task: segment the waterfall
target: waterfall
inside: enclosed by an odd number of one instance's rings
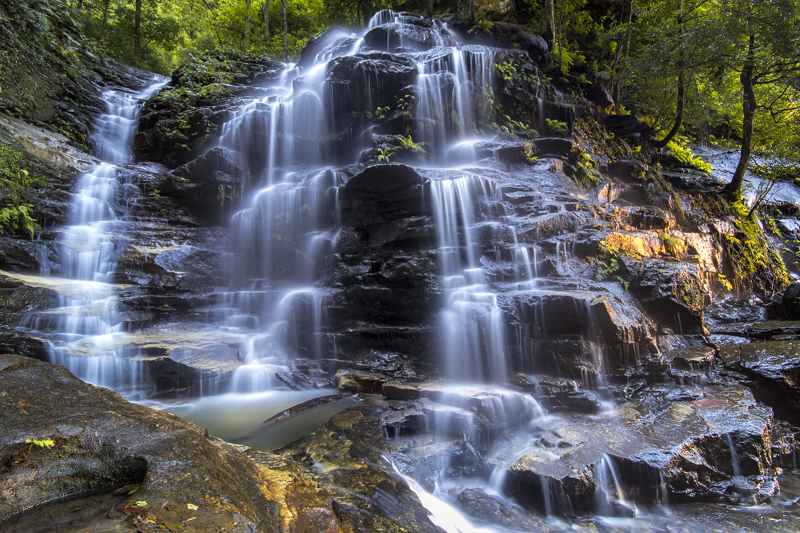
[[[60,295],[60,308],[45,318],[40,317],[28,326],[35,330],[60,332],[51,345],[51,361],[67,366],[79,378],[96,385],[117,388],[141,385],[147,378],[141,374],[141,363],[117,356],[124,334],[118,306],[117,288],[112,283],[117,259],[122,250],[125,231],[125,206],[119,202],[120,188],[117,165],[131,162],[133,157],[130,143],[136,128],[141,102],[149,98],[165,85],[166,81],[160,81],[137,93],[108,89],[101,94],[107,110],[97,121],[91,140],[99,157],[104,161],[81,175],[70,200],[69,223],[62,231],[59,242],[64,272],[71,281],[69,296]]]

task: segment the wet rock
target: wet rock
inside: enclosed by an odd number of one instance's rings
[[[458,496],[458,500],[464,511],[469,515],[488,524],[497,524],[516,531],[531,531],[546,530],[547,522],[525,513],[510,504],[502,498],[497,496],[488,494],[481,489],[472,488],[463,490]]]
[[[635,160],[621,160],[608,163],[608,175],[613,178],[620,180],[627,183],[634,183],[643,181],[645,178],[645,173],[648,169],[647,165],[641,161]]]
[[[77,283],[68,281],[0,271],[0,298],[3,302],[3,313],[0,313],[0,324],[17,326],[23,319],[23,315],[59,307],[62,298],[79,298],[85,295],[85,290]]]
[[[329,492],[319,486],[307,472],[294,461],[288,458],[256,451],[251,449],[245,449],[246,456],[255,464],[265,484],[267,495],[281,507],[278,514],[281,531],[339,533],[344,531],[334,508],[334,502]]]
[[[0,269],[22,273],[39,273],[43,266],[51,267],[51,265],[58,265],[58,258],[51,246],[44,243],[37,243],[4,237],[0,237]]]
[[[239,516],[242,524],[265,531],[277,531],[276,505],[268,496],[256,467],[241,454],[225,443],[209,438],[205,430],[175,417],[124,401],[115,392],[82,383],[62,367],[15,356],[0,356],[0,405],[5,413],[0,435],[3,464],[11,465],[0,474],[0,481],[5,497],[0,504],[0,519],[61,497],[92,491],[112,491],[124,485],[141,485],[135,496],[126,498],[127,502],[146,501],[147,513],[161,521],[174,519],[174,509],[181,508],[196,518],[192,527],[210,531],[225,527],[231,529]],[[29,440],[46,438],[54,440],[53,447],[33,447]],[[187,504],[197,505],[196,511],[187,510]]]
[[[424,179],[413,169],[405,165],[394,164],[390,165],[376,165],[368,168],[350,179],[340,191],[342,211],[341,210],[342,225],[357,227],[367,227],[402,218],[424,215],[423,189]]]
[[[757,398],[773,408],[777,417],[796,425],[800,425],[800,341],[763,341],[746,344],[724,345],[719,347],[719,354],[726,367],[743,373],[749,380],[746,384],[750,386]]]
[[[744,324],[744,333],[748,338],[762,340],[789,340],[795,338],[800,337],[800,322],[790,321],[759,321],[754,324]],[[756,318],[760,316],[756,314]]]
[[[704,316],[703,312],[709,290],[706,277],[702,269],[697,265],[682,263],[670,263],[662,261],[626,261],[627,268],[633,273],[630,282],[630,292],[639,298],[645,308],[658,323],[682,334],[702,333],[704,326]]]
[[[453,436],[471,435],[472,443],[485,443],[507,430],[515,428],[529,419],[539,407],[530,396],[490,386],[460,386],[444,383],[429,382],[414,384],[397,381],[383,383],[382,392],[387,399],[406,401],[420,401],[429,428],[439,428],[442,433]]]
[[[653,207],[642,207],[631,216],[631,222],[636,228],[655,230],[663,230],[672,228],[676,224],[672,215],[661,209]]]
[[[339,370],[336,374],[335,379],[337,383],[337,387],[341,390],[354,392],[379,393],[384,383],[391,379],[383,374],[372,372],[352,370]]]
[[[307,466],[316,465],[309,475],[320,489],[327,491],[332,499],[332,506],[344,531],[379,531],[389,533],[441,533],[440,529],[431,522],[428,511],[421,505],[417,497],[384,459],[388,451],[380,420],[380,412],[388,406],[383,402],[362,401],[359,405],[338,413],[313,434],[303,438],[277,452]]]
[[[709,371],[713,365],[715,360],[716,352],[715,348],[708,346],[693,346],[664,352],[663,355],[666,359],[671,360],[676,367],[698,371]]]
[[[773,464],[776,467],[787,469],[797,469],[798,452],[800,452],[800,428],[791,425],[782,421],[775,421],[773,428],[771,437]]]
[[[118,263],[118,280],[172,292],[203,291],[211,291],[215,287],[225,285],[228,281],[226,275],[233,256],[224,250],[203,248],[187,245],[168,245],[157,247],[140,246],[134,245],[126,249]]]
[[[631,363],[638,353],[642,355],[658,351],[649,320],[629,302],[623,301],[615,295],[576,291],[539,290],[535,291],[512,291],[499,295],[498,304],[504,313],[509,330],[508,337],[522,340],[515,347],[520,353],[511,360],[521,360],[523,366],[520,370],[531,372],[542,372],[580,379],[588,369],[590,374],[614,372],[621,366]],[[597,347],[592,343],[600,343],[604,348],[604,360],[598,359]]]
[[[342,46],[347,46],[349,44],[349,37],[351,33],[339,27],[331,27],[323,32],[308,39],[300,53],[298,65],[303,66],[308,66],[312,64],[317,56],[325,50],[340,50]]]
[[[508,471],[505,488],[508,493],[526,505],[540,512],[565,516],[584,513],[591,510],[591,498],[595,491],[596,484],[593,471],[589,465],[577,466],[571,461],[572,456],[579,455],[584,452],[580,446],[557,459],[547,456],[539,456],[535,454],[527,454],[514,463]]]
[[[652,128],[632,115],[608,115],[601,118],[601,122],[614,132],[617,138],[631,138],[635,139],[652,136]]]
[[[540,157],[565,157],[571,152],[574,146],[574,142],[570,138],[552,137],[542,137],[531,141],[536,147],[537,153],[532,155],[537,155]]]
[[[391,23],[380,25],[369,31],[364,37],[364,43],[374,49],[392,52],[399,48],[404,48],[416,50],[427,50],[440,45],[451,46],[455,44],[451,37],[443,36],[432,28],[432,23],[426,19],[407,17],[406,23],[411,21],[411,25]]]
[[[50,355],[50,347],[46,341],[29,334],[17,331],[12,329],[0,328],[0,353],[13,354],[28,357],[42,361],[49,361]]]
[[[238,208],[240,197],[246,177],[245,164],[237,153],[225,148],[216,147],[190,162],[167,174],[161,184],[159,190],[193,213],[203,218],[211,224],[216,224],[229,218],[230,214]]]
[[[532,394],[540,403],[543,408],[553,412],[574,412],[590,414],[599,412],[602,408],[602,404],[594,392],[583,390],[579,382],[572,380],[565,380],[517,374],[513,377],[513,381],[516,386]]]
[[[597,501],[589,498],[602,476],[608,477],[608,464],[613,465],[628,500],[654,503],[662,500],[665,488],[671,501],[722,501],[734,494],[741,475],[747,477],[747,483],[763,487],[766,492],[774,476],[769,469],[771,465],[770,435],[772,418],[770,410],[757,404],[748,390],[735,387],[680,387],[665,384],[645,386],[636,393],[635,399],[619,406],[612,417],[604,418],[567,415],[538,419],[537,429],[544,433],[541,447],[535,446],[508,471],[506,492],[512,496],[527,494],[534,496],[521,499],[528,506],[541,510],[546,503],[563,515],[596,512]],[[501,455],[496,460],[501,463],[510,459]],[[551,441],[560,443],[558,447],[551,447]],[[550,489],[543,493],[543,482]],[[519,445],[530,446],[526,440]],[[549,500],[542,499],[548,493]]]

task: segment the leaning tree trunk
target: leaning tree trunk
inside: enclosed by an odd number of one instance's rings
[[[555,17],[554,0],[545,0],[545,12],[547,37],[548,37],[550,43],[551,49],[555,43],[556,36],[555,35]]]
[[[753,124],[757,103],[753,86],[755,36],[751,33],[749,40],[748,55],[740,77],[743,90],[743,125],[742,144],[739,162],[730,183],[725,187],[725,191],[729,197],[734,197],[740,193],[752,151],[753,141]]]
[[[613,78],[612,85],[612,99],[614,106],[615,114],[620,112],[619,102],[621,93],[622,77],[622,73],[619,68],[620,63],[626,61],[630,50],[632,15],[634,7],[634,0],[631,0],[629,6],[626,18],[626,33],[624,41],[618,45],[612,74]]]
[[[680,129],[684,118],[685,100],[685,73],[682,69],[679,74],[678,81],[677,108],[675,121],[673,127],[663,139],[659,141],[654,141],[651,143],[654,148],[663,148],[673,139]]]

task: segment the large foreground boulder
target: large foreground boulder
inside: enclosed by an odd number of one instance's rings
[[[1,355],[0,363],[0,409],[4,413],[0,425],[0,521],[25,511],[38,511],[36,507],[63,497],[113,491],[127,485],[141,487],[117,507],[127,511],[106,518],[107,508],[97,520],[106,520],[112,530],[118,518],[130,523],[146,517],[158,524],[191,519],[192,529],[200,531],[279,531],[278,505],[266,497],[267,490],[254,464],[228,444],[210,437],[206,430],[176,417],[125,401],[112,391],[83,383],[62,367],[17,356]]]

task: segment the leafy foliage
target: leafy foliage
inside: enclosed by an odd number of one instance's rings
[[[685,144],[689,140],[685,138],[677,138],[668,143],[666,148],[672,157],[682,164],[695,168],[704,172],[709,172],[713,170],[713,166],[694,154],[694,152]]]
[[[29,203],[27,199],[39,186],[44,185],[45,180],[22,166],[23,154],[6,144],[0,144],[0,233],[25,235],[33,239],[35,230],[39,227],[32,215],[33,205]]]

